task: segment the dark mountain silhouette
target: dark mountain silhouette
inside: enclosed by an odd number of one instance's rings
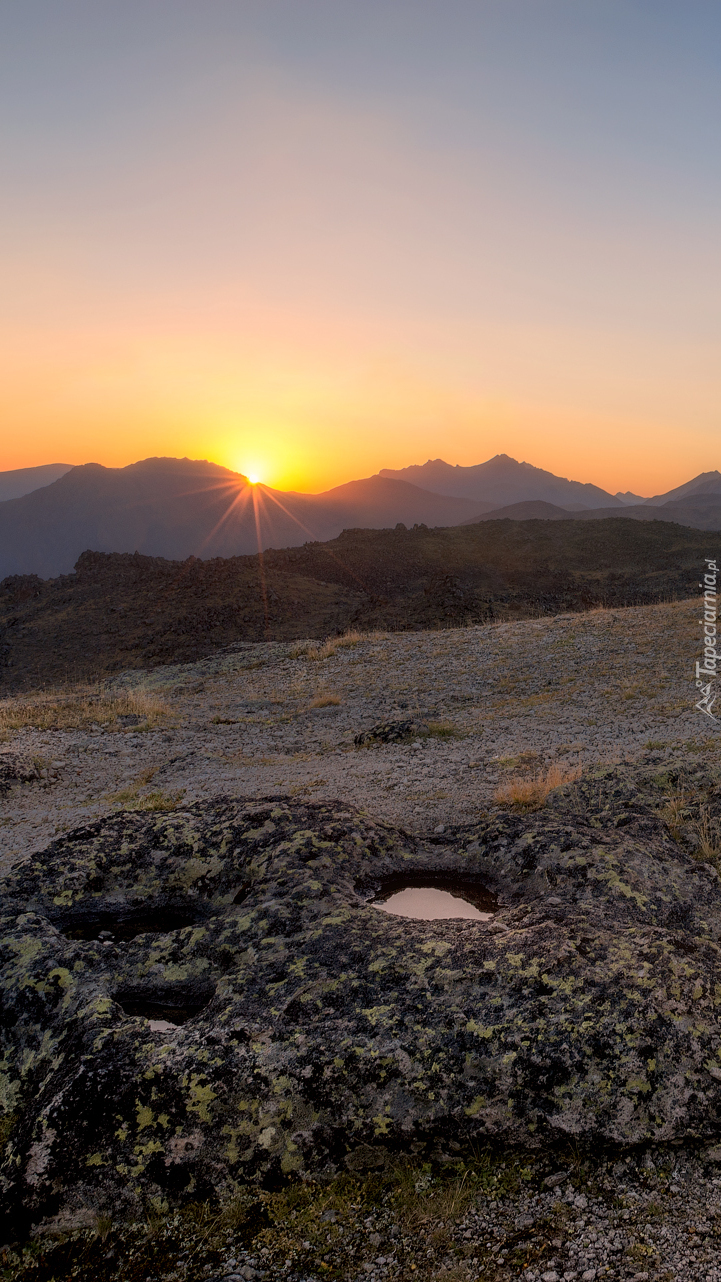
[[[644,503],[647,501],[643,496],[637,495],[629,490],[625,492],[617,492],[614,497],[624,504],[632,504],[634,505]]]
[[[483,464],[468,468],[452,467],[440,460],[394,472],[390,470],[313,495],[279,491],[263,485],[251,485],[245,476],[209,462],[167,458],[147,459],[124,468],[107,468],[95,463],[69,469],[51,483],[43,483],[61,464],[0,474],[0,479],[24,476],[32,491],[0,503],[0,578],[10,574],[36,574],[46,578],[69,572],[83,551],[135,552],[172,559],[229,557],[335,538],[345,529],[380,529],[402,524],[447,527],[487,520],[520,519],[598,519],[615,516],[644,521],[658,519],[704,530],[721,530],[721,472],[707,472],[655,499],[630,503],[591,485],[570,481],[501,454]],[[433,492],[431,482],[445,492]]]
[[[642,504],[617,508],[602,508],[578,511],[566,509],[539,501],[531,501],[514,504],[489,511],[481,516],[461,523],[467,525],[480,521],[541,519],[546,520],[594,520],[614,518],[629,519],[646,522],[651,521],[671,522],[694,529],[714,531],[721,530],[721,492],[717,495],[701,493],[696,499],[693,495],[686,499],[653,506]]]
[[[576,512],[567,514],[580,519],[596,519],[613,516],[645,521],[657,520],[665,522],[674,522],[679,525],[701,530],[714,531],[721,530],[721,492],[717,495],[709,494],[691,495],[685,499],[653,505],[646,503],[635,506],[627,506],[620,512],[616,509],[599,509],[586,512]]]
[[[499,520],[506,519],[519,520],[542,519],[550,520],[569,519],[586,514],[582,512],[572,511],[541,500],[527,500],[491,510],[480,517],[463,522],[464,525],[475,523],[477,519],[484,520]],[[618,509],[613,508],[613,515],[619,515]]]
[[[0,502],[20,497],[41,487],[47,486],[69,471],[73,465],[69,464],[56,463],[0,472]]]
[[[206,461],[154,457],[117,470],[92,463],[73,468],[55,482],[22,497],[0,503],[0,575],[33,573],[46,578],[69,572],[84,549],[107,552],[138,552],[174,559],[250,554],[271,547],[293,547],[311,540],[327,540],[352,527],[383,528],[397,523],[448,526],[481,515],[483,504],[435,495],[406,483],[377,476],[348,483],[318,495],[288,493],[249,483],[245,476]]]
[[[643,501],[646,505],[658,506],[681,500],[717,494],[721,500],[721,472],[715,470],[700,474],[688,482],[665,493],[651,497]]]
[[[569,508],[621,507],[620,500],[593,484],[567,480],[525,462],[519,462],[504,454],[500,454],[483,463],[468,467],[452,466],[440,459],[429,460],[423,465],[414,465],[399,470],[381,469],[379,476],[405,481],[439,494],[464,498],[489,503],[494,509],[527,500],[541,500]]]

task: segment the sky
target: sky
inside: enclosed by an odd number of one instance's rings
[[[59,461],[120,466],[154,454],[207,458],[283,489],[318,491],[357,477],[438,457],[467,466],[504,452],[567,477],[648,496],[721,465],[721,174],[718,123],[721,113],[721,9],[716,0],[158,0],[5,0],[0,18],[0,470]]]

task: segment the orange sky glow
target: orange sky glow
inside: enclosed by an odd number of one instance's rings
[[[632,4],[589,35],[583,15],[548,0],[545,25],[515,27],[510,7],[450,0],[455,29],[446,6],[425,5],[409,36],[400,0],[370,6],[361,25],[353,5],[311,0],[308,42],[293,37],[294,7],[282,0],[227,9],[227,32],[208,9],[201,42],[192,32],[198,9],[159,0],[152,12],[130,0],[127,12],[54,32],[52,15],[11,19],[4,106],[17,123],[7,151],[8,192],[0,204],[0,470],[52,462],[126,464],[155,454],[210,459],[281,489],[317,492],[357,477],[438,457],[468,466],[502,452],[576,480],[649,496],[719,465],[719,192],[702,148],[709,93],[719,90],[697,52],[680,66],[670,8],[649,53],[643,8]],[[613,25],[637,21],[637,45]],[[25,80],[12,79],[23,48]]]

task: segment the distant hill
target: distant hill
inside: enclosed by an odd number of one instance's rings
[[[70,470],[73,465],[69,464],[56,463],[12,470],[0,472],[0,502],[20,497],[41,487],[49,485]]]
[[[708,531],[721,531],[721,492],[718,496],[701,494],[697,499],[693,497],[657,505],[644,504],[626,507],[620,512],[616,509],[597,509],[584,512],[568,513],[568,517],[589,520],[616,517],[641,521],[653,521],[674,522],[681,526]]]
[[[708,472],[701,473],[690,481],[664,494],[654,496],[642,501],[649,506],[660,506],[668,503],[691,498],[704,497],[716,494],[721,500],[721,472],[716,470]]]
[[[547,520],[572,519],[586,513],[575,512],[541,500],[528,500],[490,510],[478,519],[486,521],[509,519],[517,520],[543,519]],[[474,523],[475,518],[462,523],[469,524]],[[619,514],[617,509],[612,509],[614,515]]]
[[[309,540],[335,538],[345,527],[381,528],[399,523],[449,526],[481,514],[484,504],[436,495],[404,482],[377,476],[348,483],[318,495],[287,493],[261,485],[251,486],[245,476],[209,462],[155,457],[116,470],[92,463],[71,469],[49,486],[0,504],[0,575],[34,573],[46,578],[69,572],[83,551],[135,552],[175,559],[249,554],[266,548],[298,546]]]
[[[414,630],[518,619],[584,609],[595,605],[626,606],[690,596],[697,592],[699,566],[709,553],[708,534],[655,520],[616,519],[492,520],[455,528],[350,530],[333,541],[265,553],[262,581],[258,556],[179,561],[124,554],[84,553],[75,573],[44,582],[33,576],[13,576],[0,583],[0,691],[11,690],[196,659],[226,646],[247,641],[325,636],[352,628]]]
[[[701,493],[696,499],[692,494],[689,498],[654,506],[644,503],[616,508],[604,508],[584,510],[571,510],[540,501],[527,501],[488,511],[479,518],[472,518],[462,524],[473,524],[479,521],[543,519],[541,520],[598,520],[616,518],[648,522],[653,521],[673,522],[694,529],[713,531],[721,531],[721,492],[717,495]]]
[[[489,503],[489,510],[528,500],[540,500],[570,508],[621,507],[621,501],[599,487],[559,477],[550,472],[516,460],[505,454],[500,454],[483,463],[469,467],[452,466],[439,459],[397,470],[381,469],[380,476],[404,481],[439,494]]]

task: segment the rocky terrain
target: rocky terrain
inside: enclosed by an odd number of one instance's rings
[[[446,822],[472,822],[508,778],[637,758],[646,750],[709,754],[715,724],[694,710],[693,664],[698,644],[697,609],[692,601],[644,608],[613,610],[437,632],[335,638],[327,643],[261,643],[236,646],[202,661],[121,674],[113,682],[58,694],[19,695],[0,704],[6,744],[38,778],[5,797],[0,834],[0,858],[7,861],[46,846],[53,837],[120,807],[189,803],[222,794],[252,798],[275,794],[333,800],[340,797],[385,821],[424,831]],[[370,737],[360,750],[354,739],[381,723],[415,716],[425,722],[426,730],[392,743]]]
[[[720,1278],[715,1251],[721,1147],[721,1042],[717,1022],[721,933],[721,768],[715,724],[693,709],[697,605],[688,601],[438,632],[235,645],[206,660],[122,675],[104,686],[15,696],[4,701],[1,781],[6,876],[2,887],[4,1190],[7,1277],[390,1279]],[[488,921],[412,921],[379,912],[372,899],[403,878],[484,894],[494,913]],[[11,1243],[34,1223],[43,1230],[23,1257]]]
[[[137,555],[85,552],[72,574],[45,581],[33,575],[12,576],[0,582],[0,693],[92,678],[122,671],[197,660],[239,642],[320,638],[349,629],[415,631],[544,617],[601,606],[625,607],[686,598],[694,593],[710,537],[670,522],[613,520],[498,520],[457,528],[347,529],[339,539],[250,556],[180,561]]]

